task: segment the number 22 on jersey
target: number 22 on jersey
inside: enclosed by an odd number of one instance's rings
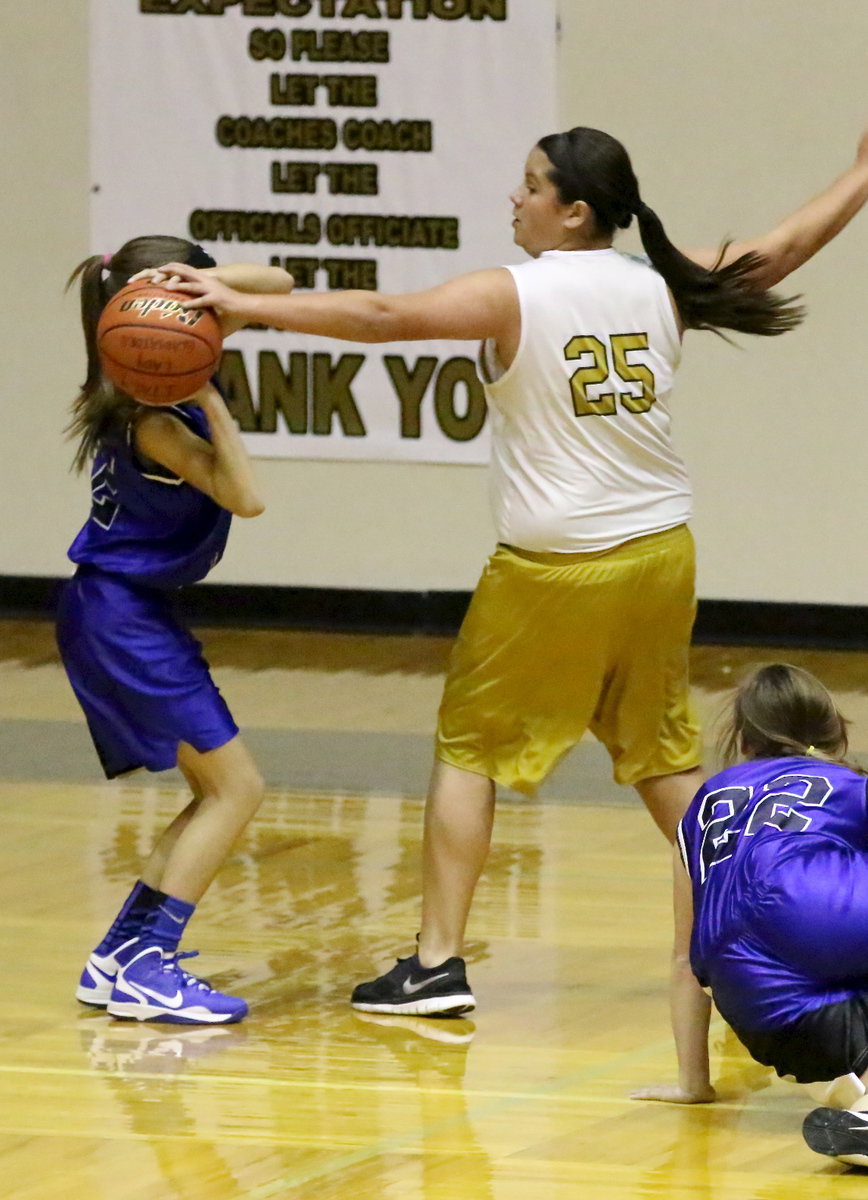
[[[832,784],[823,776],[784,774],[767,783],[756,794],[752,786],[729,786],[709,792],[704,798],[698,816],[699,828],[704,831],[700,854],[702,883],[712,867],[732,857],[737,839],[751,838],[765,826],[792,833],[803,833],[811,827],[812,818],[804,809],[818,808],[824,805],[832,791]]]

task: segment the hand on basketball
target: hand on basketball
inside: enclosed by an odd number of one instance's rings
[[[690,1089],[683,1088],[679,1083],[661,1083],[644,1087],[631,1092],[629,1098],[637,1100],[645,1100],[660,1101],[681,1104],[711,1103],[717,1099],[715,1089],[710,1084]]]
[[[242,299],[241,294],[223,284],[213,270],[196,268],[182,263],[169,263],[157,268],[150,268],[138,273],[131,279],[147,278],[152,282],[168,290],[186,293],[188,298],[181,302],[185,308],[211,307],[220,315],[233,315],[239,311],[239,303]]]
[[[131,283],[142,280],[146,281],[157,286],[168,287],[170,283],[176,282],[180,282],[180,276],[168,274],[166,268],[145,268],[130,277],[128,282]]]

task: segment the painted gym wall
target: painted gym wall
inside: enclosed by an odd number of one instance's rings
[[[863,0],[838,0],[817,10],[786,0],[563,0],[559,82],[561,123],[599,125],[622,139],[631,151],[647,202],[658,210],[674,241],[689,248],[762,231],[823,187],[850,162],[868,110],[863,84],[868,37],[868,9]],[[708,334],[688,334],[675,405],[678,441],[696,483],[701,595],[706,598],[863,604],[868,593],[868,562],[861,552],[868,429],[861,349],[868,306],[868,211],[787,284],[804,293],[811,315],[803,328],[778,340],[741,339],[735,348]],[[0,91],[3,107],[3,319],[0,323],[4,426],[0,463],[4,519],[0,536],[0,575],[56,575],[66,573],[65,549],[87,511],[87,484],[67,473],[70,449],[61,437],[66,405],[84,374],[75,298],[62,291],[68,271],[88,253],[87,0],[41,0],[38,22],[25,0],[0,0]],[[423,590],[471,588],[492,541],[484,468],[263,460],[259,465],[269,508],[257,521],[237,523],[227,556],[212,578],[233,583]],[[528,147],[515,146],[516,180]],[[510,220],[508,200],[492,219]],[[522,79],[515,79],[515,104],[521,104]]]

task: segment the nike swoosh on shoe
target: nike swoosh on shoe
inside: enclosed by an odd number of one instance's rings
[[[132,995],[139,993],[148,998],[171,1009],[178,1009],[182,1007],[184,1003],[184,999],[180,990],[176,991],[175,995],[170,997],[152,990],[141,984],[132,984],[131,982],[124,980],[124,985]]]
[[[402,985],[402,992],[408,996],[413,995],[428,985],[433,983],[439,980],[448,978],[450,972],[445,972],[439,975],[424,979],[416,983],[411,982],[410,978],[405,979]]]

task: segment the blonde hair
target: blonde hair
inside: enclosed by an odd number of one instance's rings
[[[719,750],[725,766],[742,759],[806,756],[842,763],[861,772],[860,768],[846,761],[848,746],[847,722],[824,685],[808,672],[788,664],[774,663],[756,667],[737,688],[719,739]]]

